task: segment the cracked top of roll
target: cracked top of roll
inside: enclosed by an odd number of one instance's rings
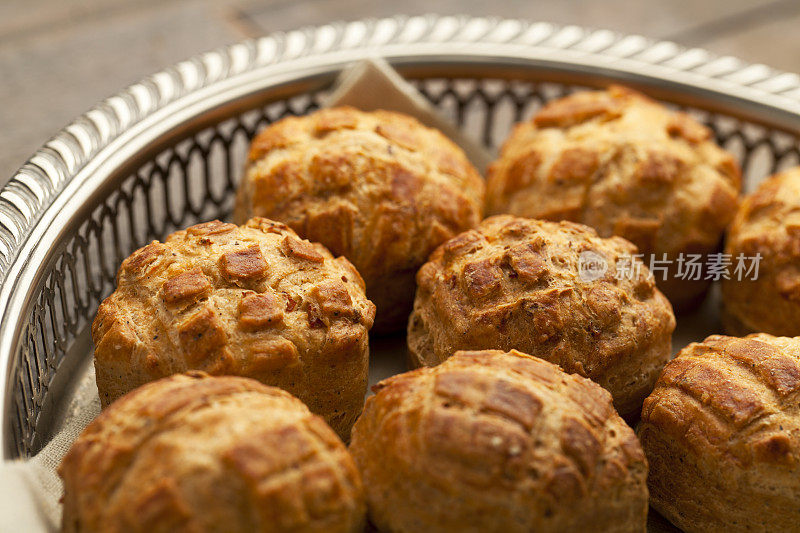
[[[590,227],[568,222],[556,223],[503,215],[487,218],[477,227],[439,246],[417,275],[418,290],[408,328],[408,343],[413,361],[420,365],[436,365],[458,350],[487,349],[516,349],[558,364],[566,371],[589,377],[609,390],[620,413],[626,415],[637,412],[671,353],[671,335],[676,323],[672,309],[645,266],[635,256],[636,248],[620,237],[600,238]]]
[[[529,121],[518,124],[502,148],[500,158],[490,166],[487,181],[487,210],[489,214],[509,213],[534,218],[580,222],[593,227],[604,237],[618,235],[630,240],[645,254],[668,254],[673,261],[678,253],[709,253],[715,249],[725,228],[734,216],[741,183],[740,171],[733,156],[719,147],[714,141],[711,130],[686,113],[673,111],[637,92],[620,86],[613,86],[603,91],[583,91],[548,103]],[[666,295],[677,305],[697,297],[706,284],[672,280],[663,284]]]
[[[454,531],[643,531],[647,515],[646,460],[632,429],[615,413],[609,393],[588,379],[565,373],[552,364],[516,351],[459,351],[438,367],[420,369],[386,379],[377,385],[353,431],[351,451],[363,477],[371,519],[381,531]]]
[[[194,531],[265,532],[278,530],[355,532],[362,531],[365,513],[361,479],[343,443],[319,416],[313,415],[304,404],[285,391],[241,377],[212,377],[198,370],[149,383],[128,394],[100,414],[76,440],[58,468],[65,485],[63,531],[68,532],[113,530],[118,531]]]
[[[652,394],[645,400],[638,434],[651,466],[649,481],[652,504],[674,524],[688,531],[721,531],[735,524],[740,531],[788,531],[796,528],[800,512],[800,337],[779,337],[761,333],[741,338],[719,335],[708,336],[704,341],[687,345],[665,368]]]
[[[256,217],[242,226],[216,221],[199,224],[169,235],[163,242],[155,241],[131,254],[119,268],[117,290],[101,304],[92,327],[98,388],[104,407],[127,391],[154,379],[193,369],[211,373],[247,376],[286,389],[308,403],[314,413],[320,414],[345,437],[362,406],[367,374],[367,333],[374,319],[375,306],[365,297],[362,277],[344,257],[335,258],[321,245],[300,239],[287,225]]]
[[[729,279],[722,279],[723,323],[730,334],[741,335],[756,332],[765,332],[775,335],[800,336],[800,167],[795,167],[766,178],[752,194],[745,197],[728,232],[725,250],[736,265],[739,257],[745,258],[752,270],[733,272]]]

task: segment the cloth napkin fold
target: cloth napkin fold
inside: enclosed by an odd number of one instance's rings
[[[60,428],[55,428],[56,434],[37,455],[29,459],[6,462],[0,466],[0,532],[53,532],[59,530],[61,521],[61,497],[64,489],[57,473],[58,466],[72,443],[82,431],[101,411],[93,369],[90,364],[81,379]],[[439,113],[411,84],[406,81],[383,59],[375,58],[353,64],[342,72],[325,102],[326,106],[348,105],[367,111],[382,109],[401,112],[415,117],[425,125],[439,129],[461,147],[479,171],[483,172],[492,158],[492,154],[462,133]]]
[[[59,427],[53,428],[55,432],[54,437],[31,459],[11,461],[0,465],[0,533],[13,532],[54,532],[59,530],[61,519],[61,505],[60,501],[63,491],[62,483],[57,473],[58,466],[72,443],[89,423],[101,412],[93,365],[84,370]]]
[[[332,107],[342,105],[349,105],[365,111],[382,109],[404,113],[416,118],[425,125],[439,130],[462,148],[469,159],[482,175],[494,158],[494,154],[460,130],[443,116],[416,88],[401,76],[383,59],[377,57],[352,64],[341,73],[332,92],[325,101],[325,106]]]

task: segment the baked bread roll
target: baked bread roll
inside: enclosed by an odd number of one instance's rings
[[[666,367],[653,392],[645,401],[638,433],[650,465],[649,483],[652,506],[677,526],[688,532],[800,531],[800,407],[798,403],[800,388],[800,338],[774,337],[767,334],[757,334],[742,338],[714,335],[686,347]]]
[[[58,469],[64,483],[63,531],[70,533],[107,532],[195,532],[204,531],[247,532],[363,532],[365,514],[364,497],[360,477],[345,446],[321,418],[310,413],[305,405],[285,391],[240,377],[213,377],[201,372],[191,372],[150,383],[125,396],[100,414],[75,441]]]
[[[257,217],[241,227],[217,221],[196,225],[168,236],[163,243],[156,241],[134,252],[119,268],[117,290],[102,303],[92,326],[96,379],[102,405],[106,406],[125,393],[151,380],[192,369],[202,370],[215,375],[240,375],[288,390],[321,416],[346,440],[353,422],[361,411],[366,390],[368,363],[368,331],[374,318],[375,306],[366,298],[362,279],[346,258],[334,258],[323,246],[299,239],[286,225]]]
[[[557,366],[519,352],[482,351],[457,353],[441,365],[394,376],[377,385],[354,429],[350,450],[363,477],[369,516],[380,531],[403,532],[566,532],[571,531],[644,532],[647,513],[647,463],[635,435],[613,409],[609,393],[587,379],[562,372]]]
[[[768,178],[752,194],[745,198],[735,217],[728,234],[725,251],[733,264],[730,279],[722,279],[723,322],[728,332],[739,335],[755,332],[764,332],[776,335],[800,336],[800,166]],[[735,271],[741,265],[743,270]]]
[[[638,414],[642,403],[671,354],[671,335],[676,325],[670,304],[657,288],[646,267],[634,256],[636,248],[620,237],[600,239],[592,228],[568,222],[555,223],[503,215],[486,219],[476,228],[462,234],[439,247],[417,275],[418,290],[408,328],[408,343],[412,364],[431,366],[440,363],[457,350],[490,349],[519,350],[558,364],[566,371],[590,378],[610,391],[616,407],[623,416]],[[598,270],[587,269],[593,261],[598,262]]]
[[[666,254],[671,266],[667,279],[659,272],[657,283],[676,309],[689,309],[701,300],[710,282],[703,280],[692,280],[693,274],[678,276],[677,261],[681,254],[707,254],[717,250],[723,231],[734,216],[740,185],[740,171],[732,155],[715,145],[710,130],[685,113],[673,112],[637,92],[613,85],[608,90],[577,93],[547,104],[529,121],[518,125],[502,148],[500,158],[489,168],[487,182],[487,209],[490,214],[508,213],[539,219],[576,221],[594,227],[602,237],[619,235],[634,243],[645,256],[647,265],[652,253],[658,261]]]
[[[366,281],[367,295],[378,306],[375,331],[383,332],[403,329],[413,302],[415,272],[435,247],[481,220],[484,200],[484,182],[460,148],[436,130],[425,127],[411,117],[387,111],[363,112],[347,107],[320,110],[307,116],[286,118],[268,127],[253,139],[245,174],[238,190],[235,220],[240,223],[252,216],[263,216],[284,222],[305,238],[322,243],[335,255],[343,255],[353,263]]]

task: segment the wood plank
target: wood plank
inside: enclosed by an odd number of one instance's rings
[[[545,21],[609,29],[661,38],[719,18],[721,13],[734,13],[762,5],[768,5],[771,0],[676,0],[669,2],[654,0],[631,1],[627,0],[608,0],[589,2],[582,0],[561,0],[557,2],[536,2],[528,0],[506,0],[489,4],[482,0],[440,0],[433,5],[429,0],[404,0],[402,4],[392,1],[358,0],[307,0],[303,2],[284,0],[266,6],[258,5],[243,10],[251,20],[266,32],[291,29],[301,26],[326,23],[335,20],[351,20],[366,17],[390,16],[399,12],[411,15],[418,15],[427,13],[485,15],[522,18],[534,21]]]
[[[162,5],[175,0],[63,0],[57,1],[3,0],[0,4],[0,41],[28,36],[33,33],[83,24],[90,20],[108,19],[115,14],[131,12],[146,6],[151,6],[158,1]]]
[[[700,41],[699,45],[721,54],[729,54],[750,62],[762,63],[775,68],[796,73],[800,72],[800,32],[797,31],[800,26],[800,2],[797,2],[797,11],[794,15],[775,19],[753,27],[742,28],[732,34],[721,35],[705,42]]]
[[[239,40],[244,37],[234,26],[227,22],[226,15],[211,3],[172,2],[160,7],[156,6],[72,24],[66,23],[24,39],[14,39],[0,47],[0,103],[0,184],[4,183],[32,152],[62,127],[99,101],[143,77],[199,52]]]

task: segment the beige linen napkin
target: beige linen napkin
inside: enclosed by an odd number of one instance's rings
[[[57,474],[57,468],[72,443],[80,433],[100,412],[100,403],[95,380],[93,365],[88,365],[69,404],[60,427],[54,428],[56,434],[39,453],[30,459],[7,462],[0,466],[0,533],[11,532],[42,532],[58,531],[61,520],[61,506],[60,501],[63,491],[61,480]]]
[[[475,167],[482,175],[494,158],[494,154],[475,141],[442,116],[440,112],[382,58],[372,58],[352,65],[343,71],[337,81],[336,87],[325,102],[326,106],[349,105],[365,111],[371,111],[379,109],[401,112],[415,117],[424,125],[438,129],[462,148]]]

